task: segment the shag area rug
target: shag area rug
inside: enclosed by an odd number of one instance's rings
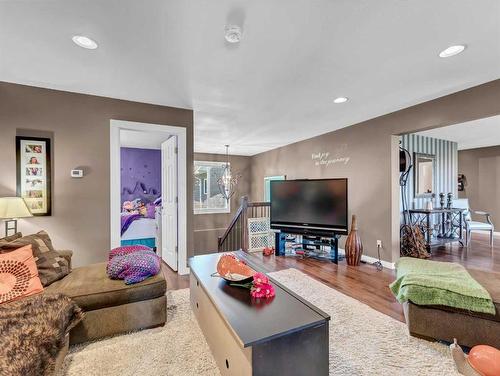
[[[379,375],[392,376],[396,375],[415,376],[461,376],[456,370],[448,347],[442,344],[430,342],[409,336],[406,325],[401,322],[375,310],[367,305],[356,300],[309,277],[294,268],[269,274],[275,279],[331,316],[329,338],[330,347],[329,352],[330,375]]]
[[[329,287],[294,269],[289,269],[269,274],[274,278],[330,315],[330,375],[383,375],[428,376],[458,375],[450,356],[447,346],[410,337],[407,332],[406,325],[373,309],[368,306]],[[65,362],[63,375],[181,375],[219,375],[218,369],[202,334],[190,309],[188,289],[168,292],[168,320],[164,327],[132,333],[78,346],[72,348]]]
[[[167,291],[167,323],[162,327],[130,333],[101,340],[71,347],[64,364],[62,375],[81,376],[175,376],[188,376],[201,375],[205,376],[220,375],[218,368],[194,316],[190,308],[189,289]]]

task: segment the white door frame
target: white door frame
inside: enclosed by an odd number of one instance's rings
[[[110,243],[110,247],[113,248],[120,246],[120,230],[121,226],[120,215],[121,210],[120,157],[120,130],[165,132],[166,135],[176,135],[178,143],[178,243],[178,274],[189,274],[189,269],[187,265],[187,158],[187,137],[186,128],[173,126],[118,120],[110,119]]]

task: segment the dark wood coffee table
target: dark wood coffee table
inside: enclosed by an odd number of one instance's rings
[[[270,279],[277,295],[273,299],[256,301],[251,299],[249,290],[230,286],[222,279],[210,276],[216,271],[217,262],[222,253],[201,256],[196,256],[190,259],[190,289],[192,309],[203,332],[222,375],[328,375],[329,361],[329,316],[288,289],[274,280]],[[253,269],[259,271],[259,266],[245,260]]]

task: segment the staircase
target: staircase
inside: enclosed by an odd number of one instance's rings
[[[245,196],[241,198],[241,204],[226,231],[222,236],[218,238],[218,252],[223,252],[240,250],[247,251],[249,246],[248,235],[248,219],[250,218],[269,217],[270,213],[270,202],[249,202],[247,197]]]

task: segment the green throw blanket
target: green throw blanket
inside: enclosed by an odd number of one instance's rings
[[[473,279],[463,266],[453,263],[432,261],[413,258],[403,257],[396,263],[397,275],[397,280],[390,285],[390,289],[400,303],[410,301],[418,305],[440,305],[482,313],[495,314],[495,307],[489,294],[477,281]]]

